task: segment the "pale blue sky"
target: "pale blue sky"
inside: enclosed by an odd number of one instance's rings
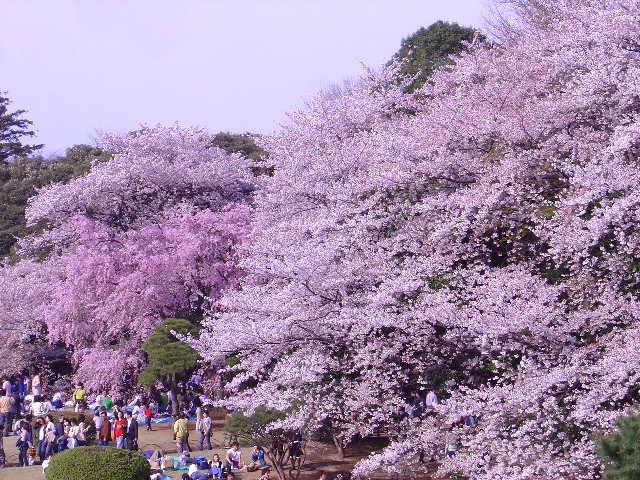
[[[212,132],[224,131],[268,133],[285,120],[285,112],[301,107],[305,100],[323,88],[361,73],[361,64],[376,66],[386,62],[398,49],[402,38],[438,20],[455,21],[464,26],[482,27],[484,0],[110,0],[0,0],[0,91],[7,91],[13,108],[29,110],[25,117],[32,120],[47,153],[60,152],[77,143],[90,143],[97,130],[126,131],[145,123],[200,125]]]

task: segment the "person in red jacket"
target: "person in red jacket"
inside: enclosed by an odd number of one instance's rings
[[[124,415],[120,410],[117,414],[117,418],[114,424],[113,435],[116,441],[116,447],[121,449],[125,449],[125,434],[127,425],[127,421],[125,420]]]

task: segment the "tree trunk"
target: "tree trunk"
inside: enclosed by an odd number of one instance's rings
[[[179,415],[177,396],[177,387],[174,374],[173,376],[172,374],[170,384],[170,389],[172,396],[172,417],[178,417]]]
[[[269,450],[267,450],[266,454],[269,459],[273,469],[274,469],[279,480],[286,480],[286,475],[284,467],[284,460],[287,455],[280,455],[279,452],[272,452]]]
[[[343,442],[342,438],[334,433],[332,433],[332,437],[335,445],[337,449],[338,454],[340,458],[345,458],[345,446]]]

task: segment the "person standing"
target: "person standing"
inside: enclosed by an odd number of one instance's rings
[[[36,425],[38,432],[37,453],[39,457],[41,462],[46,458],[45,449],[46,445],[45,440],[45,422],[44,418],[38,418],[36,421]]]
[[[17,424],[19,417],[20,419],[21,407],[21,398],[18,394],[15,388],[11,396],[13,399],[13,403],[11,406],[11,420],[15,420],[16,423],[15,428],[16,434],[19,434],[19,427]]]
[[[79,444],[78,438],[80,434],[80,428],[78,422],[76,418],[72,418],[69,423],[69,426],[67,434],[67,448],[71,449],[76,448]]]
[[[196,421],[195,428],[196,432],[201,432],[202,413],[203,409],[199,407],[195,409]]]
[[[38,395],[42,395],[41,379],[38,371],[35,371],[33,377],[31,381],[31,386],[33,396]]]
[[[77,413],[84,405],[85,400],[87,396],[87,392],[84,389],[83,383],[78,383],[72,395],[72,399],[74,403],[74,408]]]
[[[95,426],[98,430],[99,434],[99,438],[98,445],[104,446],[108,446],[110,441],[112,440],[111,429],[111,424],[110,420],[107,416],[106,411],[102,411],[100,415],[100,426]]]
[[[30,394],[31,394],[31,380],[27,372],[22,377],[22,382],[24,386],[24,395],[26,396]]]
[[[425,400],[423,399],[417,391],[413,391],[411,395],[413,399],[411,406],[412,406],[411,411],[411,416],[414,418],[420,418],[424,411]]]
[[[45,443],[43,448],[45,453],[45,458],[50,455],[54,453],[56,445],[56,440],[55,427],[52,415],[48,413],[45,417],[44,432],[44,439]]]
[[[83,413],[78,416],[78,422],[79,432],[77,436],[78,446],[87,446],[87,435],[91,427],[85,423],[85,417]]]
[[[65,417],[60,414],[58,423],[55,426],[56,444],[57,452],[59,453],[67,448],[67,437],[65,427]]]
[[[188,421],[185,413],[181,413],[178,420],[174,424],[174,438],[176,441],[177,449],[178,453],[189,452],[188,438],[189,432]]]
[[[426,407],[430,409],[433,409],[438,403],[438,399],[436,395],[433,391],[434,390],[431,390],[427,393],[426,398]]]
[[[11,411],[14,400],[10,395],[7,395],[4,389],[0,389],[0,434],[2,434],[2,425],[4,425],[4,436],[9,436],[11,428]]]
[[[116,447],[124,450],[125,446],[126,420],[125,420],[123,412],[118,411],[116,420],[115,421],[113,429],[113,436],[116,441]]]
[[[145,420],[146,431],[150,431],[152,430],[151,426],[151,422],[153,415],[153,413],[149,406],[145,405],[142,410]]]
[[[202,417],[200,423],[200,430],[198,430],[200,434],[199,450],[203,450],[203,444],[206,439],[208,450],[212,450],[211,441],[211,435],[212,421],[207,410],[202,411]]]
[[[20,424],[21,425],[20,438],[18,442],[19,446],[19,466],[23,467],[29,466],[27,456],[27,451],[29,447],[29,442],[30,438],[28,422],[24,421],[21,421]]]
[[[3,376],[1,377],[2,383],[2,387],[5,391],[6,396],[11,396],[12,392],[12,385],[8,377],[7,376]]]
[[[25,386],[24,384],[22,375],[18,374],[17,373],[14,377],[14,382],[19,397],[23,397],[25,394]]]
[[[127,425],[126,436],[126,445],[128,450],[137,451],[138,449],[138,425],[137,421],[133,416],[132,412],[127,411],[126,416]]]
[[[6,459],[4,450],[3,445],[3,437],[0,433],[0,468],[5,468],[6,466]]]

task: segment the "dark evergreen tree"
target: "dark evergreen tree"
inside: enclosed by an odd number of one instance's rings
[[[485,36],[470,27],[463,27],[455,23],[437,21],[427,28],[423,27],[402,41],[399,51],[394,55],[393,60],[399,61],[403,63],[399,73],[406,76],[416,76],[415,80],[409,85],[408,92],[413,92],[425,83],[434,70],[444,65],[453,63],[452,57],[467,49],[467,44],[475,40],[485,42]]]
[[[88,172],[93,162],[104,161],[111,157],[112,153],[86,145],[76,145],[66,151],[65,155],[46,160],[42,157],[17,157],[10,162],[0,162],[0,256],[6,256],[11,250],[17,239],[33,231],[26,227],[25,216],[25,210],[29,197],[35,194],[37,188],[56,182],[61,182],[65,183]]]
[[[35,136],[35,132],[30,129],[33,122],[20,117],[27,111],[23,110],[17,110],[11,113],[8,108],[11,102],[6,96],[6,92],[0,92],[0,162],[7,162],[10,158],[18,156],[27,156],[42,148],[43,144],[33,145],[23,144],[21,140],[24,137],[31,137]]]
[[[177,383],[182,380],[189,371],[196,367],[200,357],[199,353],[186,343],[179,340],[172,332],[182,335],[194,335],[198,334],[198,328],[187,320],[174,318],[166,318],[155,330],[142,345],[142,349],[148,354],[148,366],[140,373],[139,382],[144,385],[153,385],[159,381],[171,390],[173,401],[172,410],[175,416],[177,412]]]
[[[597,443],[597,450],[599,455],[607,465],[603,477],[606,480],[633,480],[640,479],[640,417],[636,414],[619,419],[616,424],[618,432],[607,436],[601,437]]]
[[[264,163],[268,157],[268,153],[261,147],[257,145],[254,139],[256,135],[248,133],[240,134],[233,134],[226,132],[220,132],[213,137],[213,145],[224,150],[229,154],[237,153],[244,157],[248,158],[254,161],[254,165],[251,169],[255,175],[271,175],[274,168]]]

